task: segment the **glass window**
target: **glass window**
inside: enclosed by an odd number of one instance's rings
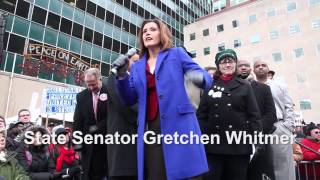
[[[92,53],[92,58],[99,60],[101,60],[101,51],[102,49],[101,48],[97,46],[93,46]]]
[[[316,29],[320,29],[320,19],[318,20],[316,20],[312,21],[312,28]]]
[[[16,61],[15,64],[14,73],[22,74],[20,73],[22,73],[22,69],[23,61],[24,57],[22,55],[18,55],[17,53],[16,57]]]
[[[86,3],[87,1],[78,0],[76,4],[76,7],[84,11],[85,11],[86,5]]]
[[[95,19],[94,17],[88,14],[86,14],[85,19],[85,25],[93,29],[94,29],[94,25]]]
[[[91,53],[92,45],[90,43],[84,42],[83,41],[82,48],[82,53],[80,54],[87,56],[87,57],[91,57]]]
[[[76,53],[80,54],[81,45],[81,41],[75,38],[71,38],[70,49],[72,51]]]
[[[16,17],[15,20],[13,28],[13,32],[14,32],[21,35],[26,36],[28,35],[28,33],[30,22],[18,17]]]
[[[117,59],[119,55],[118,53],[114,52],[112,52],[111,55],[111,63]]]
[[[1,0],[0,3],[0,9],[4,10],[5,11],[9,12],[13,14],[15,9],[16,1],[17,0],[5,0],[7,1]]]
[[[191,33],[190,36],[190,41],[193,40],[195,40],[196,36],[195,37],[195,33]]]
[[[276,14],[275,8],[272,8],[268,9],[266,14],[267,14],[268,17],[274,17]]]
[[[67,17],[65,18],[73,19],[73,14],[74,8],[71,6],[65,3],[63,5],[62,12],[62,16]]]
[[[87,12],[93,15],[94,16],[95,16],[96,10],[96,4],[92,3],[94,2],[88,1],[87,6]]]
[[[104,31],[104,35],[110,36],[111,38],[112,34],[113,28],[109,23],[105,23]]]
[[[320,5],[320,0],[309,0],[310,7],[311,6],[315,6]]]
[[[203,29],[203,36],[208,36],[209,34],[209,29],[205,29],[204,31]]]
[[[297,76],[297,82],[300,83],[305,83],[307,79],[306,73],[300,72],[302,73],[298,73]]]
[[[116,52],[120,52],[120,42],[114,39],[113,38],[112,51]]]
[[[116,15],[115,14],[115,18],[114,25],[121,29],[122,22],[122,18]]]
[[[95,24],[95,30],[101,33],[103,33],[104,23],[105,22],[99,19],[96,19]]]
[[[102,76],[107,76],[105,77],[109,76],[110,66],[110,64],[101,63],[101,72]]]
[[[22,54],[23,54],[25,43],[25,38],[23,37],[12,34],[10,36],[8,47],[8,51],[15,53]]]
[[[277,30],[273,30],[269,32],[269,35],[270,39],[277,39],[279,36],[279,32]]]
[[[6,25],[5,30],[10,32],[12,28],[13,20],[13,16],[12,15],[8,15],[6,18]]]
[[[101,19],[104,20],[105,16],[105,9],[101,8],[103,7],[97,6],[97,11],[96,16]]]
[[[46,15],[47,14],[46,11],[38,7],[34,6],[32,18],[32,22],[33,21],[37,22],[43,25],[45,25]]]
[[[50,0],[50,3],[49,10],[58,14],[59,15],[60,15],[62,6],[62,2],[58,0]]]
[[[299,24],[292,24],[294,25],[290,25],[289,28],[289,34],[293,34],[301,32],[300,31],[300,29]]]
[[[303,100],[301,100],[300,103],[300,110],[309,110],[307,109],[311,110],[311,100],[307,99]]]
[[[232,23],[233,28],[239,27],[239,20],[233,20]]]
[[[31,23],[30,31],[29,36],[29,37],[39,41],[42,41],[43,39],[44,28],[40,25],[33,23]]]
[[[109,11],[106,11],[106,18],[105,18],[107,22],[110,22],[108,23],[113,24],[114,14]]]
[[[210,47],[207,47],[203,49],[204,51],[203,50],[204,54],[205,55],[209,55],[210,53]]]
[[[68,36],[60,32],[59,34],[58,41],[58,46],[67,50],[69,49],[70,36]]]
[[[89,42],[92,42],[93,36],[93,30],[90,29],[85,27],[84,37],[84,41],[85,40]]]
[[[67,34],[71,35],[72,22],[64,18],[62,18],[61,21],[60,27],[60,31],[61,31]]]
[[[250,42],[253,44],[261,42],[260,41],[260,35],[254,35],[252,36],[251,37]]]
[[[94,33],[94,39],[93,43],[99,46],[102,46],[103,36],[101,33],[95,32]]]
[[[77,9],[75,9],[74,14],[74,21],[79,22],[77,23],[83,24],[85,15],[84,12],[81,11]]]
[[[292,11],[296,9],[296,2],[291,2],[287,3],[287,11]]]
[[[282,60],[282,57],[280,52],[274,52],[276,53],[272,53],[272,57],[274,62],[277,62]]]
[[[294,54],[295,58],[299,58],[303,56],[304,55],[304,51],[303,48],[296,48],[298,49],[294,49]]]
[[[137,38],[134,36],[130,35],[129,38],[129,44],[130,46],[135,47],[136,42]]]
[[[57,30],[59,30],[60,16],[57,15],[50,12],[49,11],[47,22],[47,26]]]
[[[83,26],[82,26],[79,24],[74,22],[73,25],[72,35],[80,39],[82,39]]]
[[[17,5],[16,14],[17,15],[18,15],[27,19],[28,19],[28,16],[30,4],[27,2],[23,0],[19,0]]]
[[[6,58],[5,71],[10,72],[12,72],[13,65],[14,59],[14,54],[12,53],[7,53],[6,56]]]
[[[234,39],[234,48],[240,47],[241,46],[241,42],[240,39],[236,39],[235,41]]]
[[[103,47],[107,49],[111,49],[112,43],[112,39],[110,37],[106,36],[104,36],[104,43]]]
[[[120,41],[121,31],[120,29],[116,28],[114,28],[113,31],[113,38],[119,41]]]
[[[217,31],[220,32],[224,31],[224,27],[223,24],[217,26]]]
[[[52,30],[50,29],[46,29],[45,31],[44,42],[45,42],[52,45],[56,45],[57,38],[58,34],[57,31]]]
[[[102,61],[109,63],[110,62],[111,52],[111,51],[107,49],[103,49],[102,54]]]
[[[47,9],[48,5],[48,1],[40,0],[34,0],[35,2],[34,3],[39,6],[44,8]]]
[[[316,47],[317,55],[320,56],[320,43],[316,45]]]
[[[254,15],[250,15],[249,18],[249,24],[251,24],[257,21],[257,17],[256,14],[252,14]]]
[[[222,51],[225,50],[225,43],[219,43],[218,46],[218,51]]]

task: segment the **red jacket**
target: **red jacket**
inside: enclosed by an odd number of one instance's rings
[[[303,160],[305,161],[309,161],[320,160],[320,156],[309,150],[301,146],[303,154]],[[304,145],[320,153],[320,140],[319,142],[315,142],[317,141],[306,138],[301,141],[301,143]],[[313,177],[314,176],[312,164],[308,164],[307,167],[307,172],[309,177]],[[320,162],[316,163],[315,164],[316,177],[320,177]],[[303,174],[305,174],[305,165],[301,164],[303,165],[300,165],[300,172]]]

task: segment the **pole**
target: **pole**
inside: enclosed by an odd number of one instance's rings
[[[7,101],[5,102],[7,102],[6,105],[5,117],[7,118],[8,116],[9,107],[10,103],[10,100],[12,88],[13,78],[14,72],[16,61],[16,52],[14,55],[14,60],[12,69],[10,77],[10,81],[8,91]]]

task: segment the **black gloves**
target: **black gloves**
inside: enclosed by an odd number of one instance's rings
[[[55,173],[51,173],[49,177],[50,180],[58,180],[62,178],[62,173],[60,172],[53,172]]]
[[[82,169],[78,166],[74,166],[76,167],[69,168],[68,174],[72,177],[73,176],[77,174],[80,174],[81,170]]]

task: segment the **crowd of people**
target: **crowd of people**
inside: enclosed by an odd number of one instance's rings
[[[320,127],[311,123],[302,128],[294,126],[294,105],[289,95],[288,88],[280,82],[273,80],[274,72],[270,70],[266,61],[258,60],[251,65],[249,61],[239,58],[234,50],[228,49],[218,52],[214,59],[213,67],[201,68],[184,48],[173,47],[171,32],[161,20],[153,19],[142,22],[139,35],[140,53],[128,58],[118,58],[112,65],[118,68],[117,74],[111,74],[106,82],[102,81],[101,72],[95,68],[90,68],[85,71],[84,78],[87,88],[77,95],[77,103],[74,115],[73,127],[69,128],[50,123],[47,127],[34,125],[30,120],[31,114],[28,109],[23,109],[18,112],[18,122],[7,126],[4,118],[0,116],[0,180],[5,179],[49,179],[136,180],[183,180],[256,180],[260,179],[281,180],[296,180],[298,170],[308,173],[298,175],[312,179],[320,176],[320,164],[315,165],[316,173],[313,166],[299,167],[297,162],[304,160],[309,161],[320,160]],[[144,135],[146,131],[153,131],[156,135],[192,132],[199,136],[217,134],[222,138],[219,144],[168,144],[163,141],[159,144],[145,144]],[[137,134],[137,142],[132,144],[72,144],[72,133],[78,131],[89,135],[125,134],[132,135]],[[265,144],[229,143],[227,135],[228,132],[285,136],[291,138],[294,133],[300,138],[296,143]],[[65,141],[60,143],[43,144],[41,138],[46,134],[64,137]],[[24,140],[28,131],[32,132],[35,141],[27,145]]]

